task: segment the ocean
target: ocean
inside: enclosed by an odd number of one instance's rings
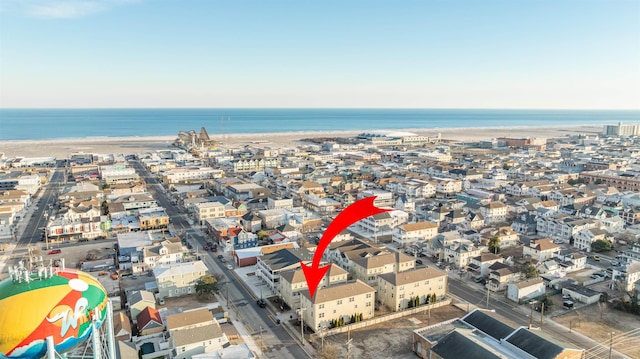
[[[571,126],[615,124],[619,122],[636,124],[640,122],[640,110],[619,111],[607,110],[519,110],[457,109],[233,109],[213,108],[209,109],[0,109],[0,140],[32,140],[100,137],[155,136],[174,136],[181,130],[197,130],[204,126],[210,135],[226,134],[355,130],[464,128],[486,127],[541,126]]]

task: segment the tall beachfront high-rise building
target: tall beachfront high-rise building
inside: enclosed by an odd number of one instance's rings
[[[636,136],[640,134],[640,125],[636,124],[630,125],[632,124],[626,124],[626,125],[620,122],[616,125],[604,125],[604,135],[613,136]]]

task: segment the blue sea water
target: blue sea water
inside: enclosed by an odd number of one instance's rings
[[[640,111],[634,110],[621,111],[603,110],[500,110],[478,109],[235,109],[214,108],[210,109],[0,109],[0,140],[26,140],[98,137],[147,136],[174,136],[181,130],[197,130],[204,126],[210,134],[262,133],[311,131],[400,129],[419,128],[425,129],[530,126],[570,126],[614,124],[619,122],[628,123],[640,123]]]

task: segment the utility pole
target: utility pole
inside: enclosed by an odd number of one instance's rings
[[[487,288],[487,296],[486,305],[487,309],[489,309],[489,305],[490,293],[488,286]]]
[[[543,319],[545,303],[543,301],[541,304],[541,310],[540,325],[540,329],[542,329],[543,323]]]
[[[533,302],[530,302],[530,314],[529,329],[532,329],[533,317]]]
[[[264,349],[263,335],[262,326],[259,327],[260,333],[260,348],[262,352]]]
[[[609,355],[609,359],[613,358],[612,357],[612,342],[613,334],[615,333],[611,332],[610,333],[610,342]]]
[[[350,337],[350,328],[348,328],[348,339],[346,343],[347,349],[346,359],[350,359],[350,344],[352,340]]]
[[[301,325],[301,342],[303,346],[305,343],[304,332],[304,328],[303,313],[306,308],[300,307],[299,311],[298,311],[299,313]]]

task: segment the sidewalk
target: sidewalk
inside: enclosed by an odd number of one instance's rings
[[[265,357],[262,351],[257,345],[254,341],[251,335],[248,331],[243,322],[239,320],[234,311],[229,308],[224,298],[219,294],[215,295],[224,311],[228,313],[229,317],[232,321],[232,323],[238,332],[242,339],[247,345],[256,355],[259,358]]]

